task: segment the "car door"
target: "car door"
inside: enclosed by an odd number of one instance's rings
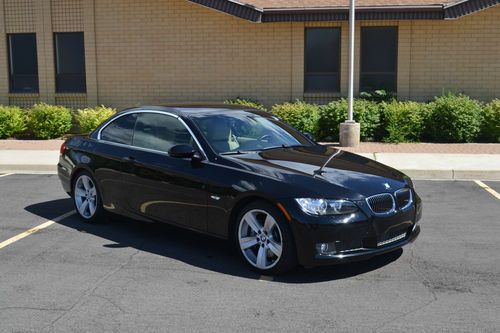
[[[95,168],[93,171],[100,188],[104,207],[117,213],[124,213],[124,201],[121,168],[122,170],[122,157],[128,153],[129,149],[128,147],[132,142],[133,131],[135,126],[136,114],[125,114],[114,119],[99,131],[98,137],[94,144],[91,159]]]
[[[172,146],[183,144],[194,144],[192,136],[186,127],[176,116],[161,112],[142,112],[137,114],[137,118],[131,147],[128,155],[124,157],[122,166],[123,186],[126,207],[130,212],[156,220],[177,224],[187,228],[206,231],[207,197],[206,187],[204,181],[204,169],[202,164],[198,165],[194,164],[190,158],[178,158],[169,156],[168,152]]]

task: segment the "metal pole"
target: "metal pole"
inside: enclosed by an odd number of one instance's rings
[[[354,79],[354,52],[355,30],[355,0],[350,0],[349,19],[349,65],[348,88],[348,122],[353,122],[353,101]]]

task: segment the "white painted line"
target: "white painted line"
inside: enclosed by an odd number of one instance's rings
[[[71,211],[57,217],[52,220],[47,221],[41,224],[22,233],[8,239],[0,243],[0,249],[7,247],[7,246],[43,229],[48,227],[55,223],[60,221],[74,214],[75,214],[75,209]]]
[[[475,180],[475,183],[488,192],[498,199],[500,200],[500,194],[481,181],[477,180]]]
[[[0,178],[9,176],[15,174],[13,173],[8,173],[6,174],[2,174],[1,173]]]
[[[259,281],[266,281],[270,282],[274,280],[274,277],[273,276],[261,275],[259,279]]]

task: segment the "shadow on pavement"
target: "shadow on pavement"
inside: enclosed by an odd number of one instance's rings
[[[146,223],[133,220],[116,215],[112,215],[100,224],[87,224],[74,215],[58,222],[58,224],[108,240],[111,243],[102,245],[108,248],[122,248],[131,247],[147,252],[181,261],[187,264],[220,273],[252,279],[258,279],[260,275],[248,269],[241,261],[229,243],[223,240],[161,223]],[[295,271],[285,275],[275,277],[274,281],[282,283],[314,283],[348,278],[379,269],[398,259],[404,251],[398,250],[387,254],[376,257],[368,261],[306,269],[300,268]],[[29,212],[47,219],[54,219],[54,210],[60,210],[60,207],[68,207],[67,211],[73,209],[71,198],[44,202],[31,205],[24,209]]]

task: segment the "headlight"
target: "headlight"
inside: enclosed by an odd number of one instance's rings
[[[312,215],[332,215],[349,214],[354,212],[358,210],[358,208],[353,202],[346,200],[330,200],[324,199],[302,198],[294,199],[299,205],[303,212]]]

